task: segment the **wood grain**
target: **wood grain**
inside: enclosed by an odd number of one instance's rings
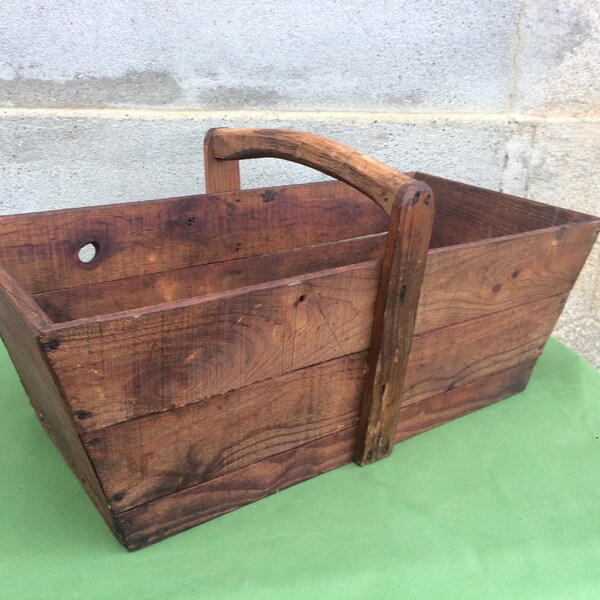
[[[496,312],[561,293],[570,291],[596,239],[599,224],[594,222],[581,225],[568,225],[545,230],[429,251],[426,269],[421,290],[415,333],[422,333]]]
[[[401,408],[396,432],[395,441],[400,442],[421,433],[513,395],[525,389],[536,359],[521,363],[505,370],[493,373],[463,386],[449,390]]]
[[[222,261],[277,252],[387,231],[388,216],[368,199],[343,183],[327,182],[307,185],[268,188],[215,195],[200,195],[169,199],[0,217],[0,261],[30,293],[44,292]],[[97,257],[89,264],[82,263],[77,257],[78,250],[91,241],[99,245]]]
[[[365,352],[334,360],[255,384],[184,407],[131,420],[85,435],[84,440],[114,510],[120,511],[204,481],[217,478],[261,460],[356,425],[365,365]]]
[[[428,187],[420,184],[406,187],[392,211],[375,307],[360,416],[355,454],[355,461],[361,466],[388,456],[393,448],[393,439],[403,390],[423,276],[426,264],[428,247],[434,214],[433,198]]]
[[[128,549],[135,550],[156,542],[169,536],[219,516],[310,478],[314,477],[351,461],[352,457],[356,430],[350,428],[294,449],[284,452],[222,477],[193,486],[118,514],[116,518],[125,536],[125,543]]]
[[[117,514],[116,518],[125,537],[125,543],[129,550],[136,550],[258,500],[285,488],[350,462],[353,458],[356,428],[349,428],[305,445],[287,451],[210,481],[197,484]],[[523,389],[531,370],[531,364],[526,363],[478,381],[474,384],[453,390],[401,409],[396,439],[400,441],[499,400]]]
[[[166,410],[315,364],[368,348],[376,285],[380,270],[374,263],[364,263],[220,293],[170,305],[168,312],[160,307],[56,325],[44,332],[42,341],[81,430],[93,430],[152,412]]]
[[[414,337],[407,372],[405,390],[402,407],[448,390],[462,386],[496,372],[505,370],[518,364],[530,362],[539,356],[555,324],[567,298],[567,293],[555,296],[423,334]]]
[[[345,240],[277,253],[179,269],[171,271],[35,294],[34,298],[55,322],[61,322],[156,305],[264,283],[365,261],[380,259],[383,253],[386,235],[382,233],[349,240]]]

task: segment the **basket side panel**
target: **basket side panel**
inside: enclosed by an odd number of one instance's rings
[[[139,418],[84,435],[84,439],[114,510],[120,511],[208,480],[215,479],[291,449],[310,443],[342,430],[355,427],[357,423],[366,355],[360,353],[313,366],[180,408]]]
[[[175,198],[162,200],[0,217],[0,262],[6,265],[29,292],[36,293],[85,285],[274,252],[387,231],[388,216],[365,196],[338,181],[321,183]],[[96,257],[87,265],[78,259],[78,250],[92,242],[97,249]]]
[[[27,299],[25,295],[20,301],[15,292],[26,293],[0,267],[0,333],[36,414],[81,482],[106,521],[116,534],[115,524],[103,491],[95,471],[75,427],[73,420],[62,398],[51,369],[45,359],[44,352],[37,339],[38,333],[35,324],[35,319],[27,310]]]
[[[131,550],[136,550],[246,505],[288,487],[316,476],[352,461],[356,435],[356,427],[339,432],[300,447],[282,453],[220,478],[194,486],[121,513],[116,517],[124,534],[126,546]]]
[[[473,244],[430,250],[419,305],[415,333],[419,334],[518,306],[527,303],[570,291],[577,278],[596,239],[598,227],[596,223],[569,225],[548,230],[523,234],[515,238],[486,240]]]
[[[298,448],[289,450],[222,477],[193,486],[120,513],[116,517],[124,533],[126,546],[133,551],[253,502],[278,491],[352,461],[356,429],[349,428]],[[400,441],[516,393],[524,388],[530,375],[532,364],[525,363],[487,378],[487,386],[465,386],[402,409],[396,439]]]
[[[44,342],[54,341],[48,355],[81,430],[94,430],[136,417],[188,404],[282,374],[364,350],[368,347],[380,262],[374,261],[220,294],[175,305],[169,309],[154,310],[101,320],[92,319],[76,324],[65,324],[44,335]]]
[[[113,507],[119,511],[244,468],[250,464],[356,424],[364,375],[364,352],[297,371],[177,409],[153,414],[85,434],[84,438]],[[500,397],[504,389],[514,389],[510,379],[501,379],[501,389],[495,392],[490,387],[501,372],[508,374],[515,370],[520,374],[524,364],[529,368],[539,355],[562,305],[563,296],[536,302],[415,337],[407,374],[407,389],[403,407],[451,392],[452,408],[459,412],[473,410],[472,399],[453,390],[480,386],[484,401]]]

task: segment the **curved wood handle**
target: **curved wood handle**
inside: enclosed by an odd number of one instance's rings
[[[370,198],[390,215],[395,202],[399,200],[403,186],[417,183],[412,178],[363,153],[342,144],[317,135],[285,129],[273,129],[217,128],[209,130],[205,139],[205,150],[207,189],[208,193],[228,191],[235,186],[239,189],[239,173],[237,164],[228,164],[221,162],[265,157],[278,158],[305,165],[342,181],[355,188]]]

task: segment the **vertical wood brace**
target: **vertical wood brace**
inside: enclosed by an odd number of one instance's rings
[[[361,466],[388,456],[392,452],[399,413],[422,281],[426,262],[434,215],[433,192],[422,181],[403,185],[397,196],[390,217],[390,224],[378,290],[360,414],[354,461]]]
[[[205,181],[206,193],[209,194],[241,190],[239,160],[225,160],[214,158],[212,138],[214,129],[212,129],[205,135],[204,147]]]

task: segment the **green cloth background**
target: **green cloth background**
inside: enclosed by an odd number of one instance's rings
[[[0,599],[117,599],[225,598],[264,599],[357,598],[511,598],[575,599],[600,597],[600,373],[556,341],[550,340],[525,392],[398,445],[391,457],[363,469],[351,464],[140,551],[128,554],[113,538],[98,513],[34,416],[4,348],[0,345]]]

